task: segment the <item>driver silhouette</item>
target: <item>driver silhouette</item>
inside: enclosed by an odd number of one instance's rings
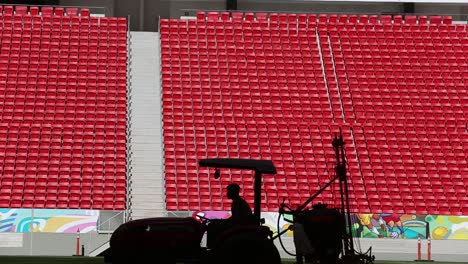
[[[254,217],[251,209],[247,202],[240,196],[240,187],[237,183],[232,183],[227,186],[227,197],[232,200],[231,211],[231,216],[228,220],[228,222],[234,225],[243,225],[254,224]]]
[[[207,239],[207,243],[208,247],[212,247],[216,244],[217,238],[220,234],[235,226],[243,226],[248,225],[255,224],[255,219],[251,209],[247,202],[239,195],[240,191],[240,185],[233,183],[227,186],[227,197],[232,200],[231,209],[231,216],[227,219],[210,219],[209,223],[207,227],[208,234]]]

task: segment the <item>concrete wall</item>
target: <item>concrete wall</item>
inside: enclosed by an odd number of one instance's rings
[[[117,16],[122,17],[126,17],[130,16],[130,30],[136,30],[143,31],[144,29],[140,27],[140,17],[143,16],[144,18],[144,14],[141,13],[143,1],[141,0],[135,0],[131,1],[127,0],[115,0],[114,14]]]
[[[187,10],[192,10],[192,14],[197,10],[226,10],[226,0],[135,0],[131,1],[127,0],[60,0],[60,5],[79,6],[97,6],[106,7],[106,14],[109,16],[130,17],[130,30],[135,31],[157,31],[158,18],[178,18],[184,15]],[[351,2],[339,1],[308,1],[286,0],[238,0],[238,10],[242,11],[299,12],[338,13],[364,13],[368,14],[397,13],[405,12],[404,3]],[[416,3],[414,6],[414,13],[431,14],[448,14],[457,15],[456,19],[466,20],[466,16],[458,16],[461,14],[468,14],[468,4],[436,4]]]
[[[184,10],[226,10],[226,4],[224,0],[175,0],[167,1],[161,0],[161,2],[169,2],[169,13],[170,17],[179,17],[183,15],[185,11]]]
[[[170,6],[168,1],[150,0],[145,1],[143,31],[147,31],[156,32],[158,29],[158,17],[160,16],[165,17],[169,17],[169,12]]]
[[[466,4],[418,4],[416,5],[415,6],[415,13],[427,14],[448,15],[452,15],[454,19],[454,20],[463,21],[467,21],[468,19],[468,5]]]
[[[395,13],[399,13],[403,12],[403,4],[399,3],[385,3],[381,4],[373,3],[356,3],[334,2],[312,1],[264,0],[238,0],[238,10],[243,11],[264,11],[307,12],[338,13],[354,12],[352,13],[384,13],[388,12]],[[196,1],[182,0],[161,0],[160,3],[161,17],[169,17],[176,18],[184,15],[185,10],[226,10],[226,1],[200,0]]]
[[[60,0],[60,5],[65,6],[76,6],[93,7],[97,7],[102,8],[105,10],[105,14],[108,16],[113,16],[114,14],[114,0]],[[90,11],[93,12],[93,10]]]
[[[146,0],[145,2],[144,17],[145,15],[143,31],[157,31],[158,19],[159,17],[164,18],[178,18],[184,14],[188,10],[226,10],[226,5],[224,0]]]
[[[18,255],[25,256],[29,255],[40,256],[71,256],[75,254],[76,246],[76,234],[46,233],[1,233],[2,237],[6,235],[22,236],[22,246],[6,247],[0,247],[0,255]],[[101,235],[94,233],[80,234],[80,244],[85,246],[85,254],[98,247],[108,241],[111,235]]]
[[[262,0],[258,1],[250,0],[238,0],[238,10],[272,11],[306,12],[335,13],[387,13],[391,12],[398,13],[403,12],[403,4],[399,3],[371,3],[367,2],[363,3],[356,3],[334,2],[313,1],[301,2],[295,1],[292,3],[286,0],[278,1],[268,1]]]
[[[33,1],[29,0],[3,0],[2,3],[5,4],[26,5],[30,4],[39,5],[57,5],[59,4],[59,0],[37,0]]]
[[[463,12],[466,7],[464,9],[463,5],[457,4],[428,4],[423,3],[419,4],[415,4],[415,13],[432,14],[458,14]]]
[[[368,14],[403,13],[405,10],[404,3],[349,2],[311,1],[266,0],[238,0],[238,10],[242,11],[297,12],[338,13],[364,13]],[[123,15],[122,11],[127,13],[140,7],[140,3],[144,1],[144,7],[142,12],[132,14],[132,20],[137,20],[138,22],[132,21],[132,30],[153,31],[157,30],[158,17],[167,18],[177,18],[184,15],[187,10],[192,10],[191,14],[193,14],[198,10],[226,10],[226,4],[224,0],[144,0],[134,1],[116,0],[116,14]],[[418,3],[414,5],[414,13],[434,14],[468,14],[468,4],[426,4]],[[117,8],[121,6],[133,5],[133,8]],[[465,17],[456,16],[455,18],[466,20]],[[136,17],[143,15],[143,19],[137,18]]]

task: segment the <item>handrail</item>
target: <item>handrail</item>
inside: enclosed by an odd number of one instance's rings
[[[109,218],[105,221],[101,223],[99,223],[99,219],[97,225],[96,224],[96,229],[98,233],[103,234],[111,233],[114,232],[110,230],[110,226],[111,220],[113,220],[117,218],[118,216],[122,216],[122,218],[124,221],[125,211],[122,211],[117,214]],[[104,231],[99,228],[105,224],[108,223],[108,229]]]
[[[96,250],[109,243],[110,242],[109,240],[97,246],[95,246],[95,248],[91,251],[87,254],[90,255],[96,251]]]
[[[126,140],[127,138],[126,147],[126,202],[126,207],[129,214],[125,215],[124,221],[128,221],[132,219],[132,203],[131,199],[132,197],[131,193],[132,189],[132,155],[133,153],[131,149],[132,146],[131,141],[131,129],[132,125],[131,116],[131,106],[132,102],[131,97],[131,60],[131,35],[130,33],[131,17],[129,14],[127,17],[127,85],[126,89],[127,97],[127,131]]]
[[[116,219],[118,217],[122,217],[122,222],[126,221],[125,220],[126,211],[121,211],[109,218],[105,221],[99,224],[100,218],[98,218],[98,222],[96,224],[96,232],[88,232],[88,236],[87,240],[86,247],[85,255],[88,256],[99,248],[101,247],[110,241],[112,235],[115,230],[110,230],[110,226],[111,221]],[[103,243],[99,242],[99,245],[96,245],[96,241],[97,242],[103,238],[103,236],[105,236],[105,242]],[[107,225],[109,230],[105,230],[99,229],[104,226]],[[96,237],[95,235],[96,233],[99,235],[104,235]],[[85,237],[82,238],[85,239]]]

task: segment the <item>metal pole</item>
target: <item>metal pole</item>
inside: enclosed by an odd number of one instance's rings
[[[430,237],[430,226],[428,221],[425,221],[426,225],[426,238],[429,237]]]
[[[76,249],[75,256],[79,256],[80,254],[80,231],[78,227],[77,231],[76,240]]]
[[[144,18],[145,4],[145,0],[140,0],[140,12],[139,23],[139,27],[140,31],[143,31],[144,29]]]
[[[131,16],[130,14],[128,15],[127,16],[127,31],[130,32],[130,28],[131,24],[130,22]]]
[[[418,238],[416,239],[418,239],[417,252],[417,261],[420,261],[421,259],[421,238],[420,234],[418,234]]]
[[[346,236],[344,239],[344,253],[345,255],[349,255],[349,251],[350,247],[349,242],[349,238],[347,233],[346,222],[346,213],[345,194],[344,196],[346,185],[345,187],[344,182],[342,170],[342,165],[340,159],[340,147],[342,146],[342,142],[335,133],[335,137],[332,143],[333,146],[335,151],[336,160],[336,164],[335,171],[336,169],[336,174],[339,179],[340,196],[341,200],[341,206],[344,223],[343,228],[344,235]]]
[[[34,226],[34,209],[31,209],[31,217],[30,234],[30,255],[33,255],[33,242]]]
[[[427,260],[430,261],[431,261],[431,239],[430,235],[427,239],[428,243],[427,254]]]
[[[348,233],[349,239],[350,253],[354,255],[354,247],[352,235],[352,229],[351,222],[350,209],[349,196],[349,192],[346,171],[347,173],[346,164],[346,160],[344,147],[345,143],[344,144],[341,128],[340,129],[340,136],[341,148],[342,162],[341,166],[342,172],[342,177],[344,182],[345,192],[346,209],[346,213],[348,224]]]
[[[158,16],[154,19],[156,19],[156,27],[157,27],[156,31],[160,33],[160,22],[161,18],[162,17]]]
[[[261,174],[259,171],[255,171],[254,188],[254,216],[258,224],[261,224],[260,220],[261,218],[261,180],[262,182]]]

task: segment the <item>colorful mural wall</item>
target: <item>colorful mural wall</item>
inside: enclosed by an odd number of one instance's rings
[[[352,214],[352,228],[354,236],[365,238],[379,238],[402,239],[417,239],[418,235],[423,239],[430,235],[431,239],[441,240],[446,239],[468,240],[468,216],[453,216],[431,215],[410,215],[388,214]],[[208,218],[225,219],[230,217],[230,211],[196,211],[191,215],[196,218],[199,215]],[[261,217],[265,219],[266,224],[274,232],[278,231],[277,225],[279,213],[262,213]],[[292,224],[281,217],[279,227],[281,231],[286,229]],[[287,231],[286,236],[292,236],[293,232]]]
[[[417,239],[419,234],[423,238],[430,237],[437,240],[450,239],[468,240],[468,216],[455,216],[433,215],[410,215],[388,214],[357,214],[353,216],[355,220],[353,227],[356,236],[372,238],[382,238],[386,237],[395,238],[400,238]]]
[[[0,232],[21,232],[25,233],[30,232],[41,232],[64,233],[76,233],[79,228],[81,233],[96,232],[97,223],[99,215],[99,211],[93,210],[67,210],[31,209],[0,209]]]

